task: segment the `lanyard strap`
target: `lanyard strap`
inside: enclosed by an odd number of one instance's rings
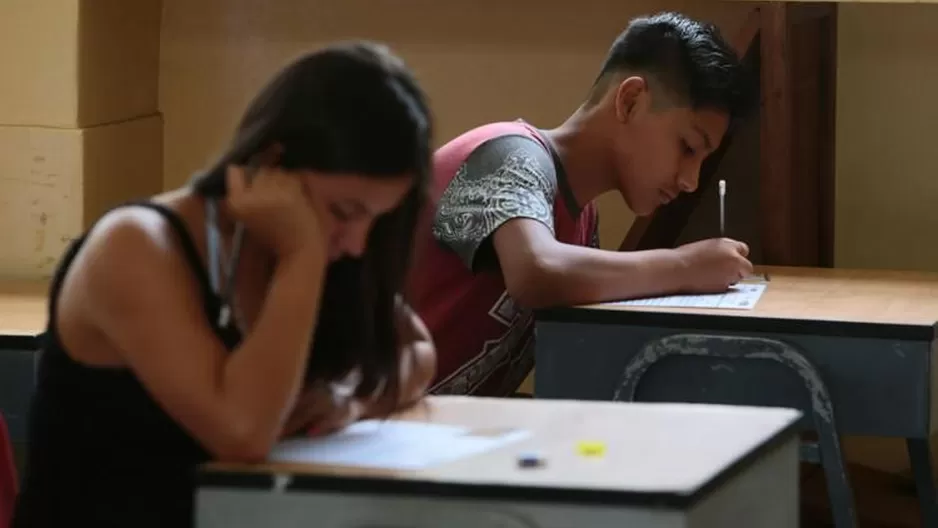
[[[232,252],[224,270],[221,269],[221,238],[218,227],[218,219],[217,204],[214,198],[206,198],[206,231],[208,270],[211,287],[221,301],[217,324],[222,328],[227,328],[231,320],[232,310],[231,306],[234,293],[235,275],[239,259],[244,236],[244,229],[241,223],[236,224]]]

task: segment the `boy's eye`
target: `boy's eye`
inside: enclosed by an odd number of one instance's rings
[[[692,156],[695,154],[695,150],[691,147],[687,141],[682,139],[681,142],[684,153]]]
[[[350,220],[351,216],[350,212],[346,210],[338,204],[332,203],[329,208],[331,213],[338,221],[345,222]]]
[[[353,200],[347,201],[333,202],[329,207],[332,214],[341,222],[350,222],[365,217],[368,211],[360,202]]]

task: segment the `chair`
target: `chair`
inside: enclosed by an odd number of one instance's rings
[[[820,373],[795,346],[778,340],[754,337],[696,334],[677,334],[650,341],[627,365],[613,399],[617,401],[635,401],[641,379],[650,368],[666,358],[695,356],[720,360],[771,361],[796,374],[801,381],[810,401],[808,408],[800,409],[806,413],[819,441],[801,445],[801,460],[820,464],[824,470],[830,497],[834,523],[837,528],[853,528],[857,524],[852,490],[841,453],[839,437],[834,418],[834,409],[826,386]]]
[[[8,528],[11,522],[14,504],[17,493],[18,482],[16,468],[14,464],[11,438],[2,413],[0,413],[0,528]]]

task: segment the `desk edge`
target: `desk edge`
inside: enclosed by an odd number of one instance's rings
[[[642,492],[600,489],[524,486],[507,484],[442,482],[430,479],[410,478],[400,479],[388,476],[350,476],[299,474],[286,470],[282,472],[265,472],[248,469],[242,471],[229,469],[217,470],[203,466],[198,469],[197,489],[217,488],[268,490],[283,492],[322,492],[391,495],[416,495],[438,498],[458,498],[474,500],[506,500],[522,502],[542,502],[607,506],[635,506],[658,509],[689,509],[703,501],[727,482],[749,468],[761,458],[783,447],[788,442],[799,437],[798,425],[802,417],[801,411],[793,410],[791,419],[764,442],[754,447],[718,472],[710,480],[691,492]],[[284,477],[289,477],[285,487],[282,483]]]
[[[537,323],[572,323],[608,325],[613,324],[634,326],[678,328],[702,328],[719,331],[772,333],[874,339],[887,339],[909,341],[933,341],[938,333],[938,320],[930,324],[911,324],[850,321],[727,315],[723,314],[627,310],[612,310],[587,306],[583,307],[559,307],[535,311],[535,318]]]
[[[40,347],[40,343],[42,334],[0,334],[0,350],[36,350]]]

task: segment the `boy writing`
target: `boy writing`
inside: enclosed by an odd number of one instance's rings
[[[740,62],[715,27],[670,12],[633,20],[613,44],[586,101],[558,128],[542,131],[522,121],[489,124],[469,131],[440,148],[434,156],[435,204],[418,236],[425,247],[411,273],[412,301],[434,336],[438,352],[438,371],[434,392],[501,396],[511,394],[533,367],[533,309],[559,305],[573,305],[680,292],[721,291],[752,271],[746,244],[728,239],[710,239],[667,250],[621,252],[598,250],[595,198],[606,191],[617,190],[635,215],[647,215],[682,193],[696,190],[701,162],[718,147],[741,102]]]

